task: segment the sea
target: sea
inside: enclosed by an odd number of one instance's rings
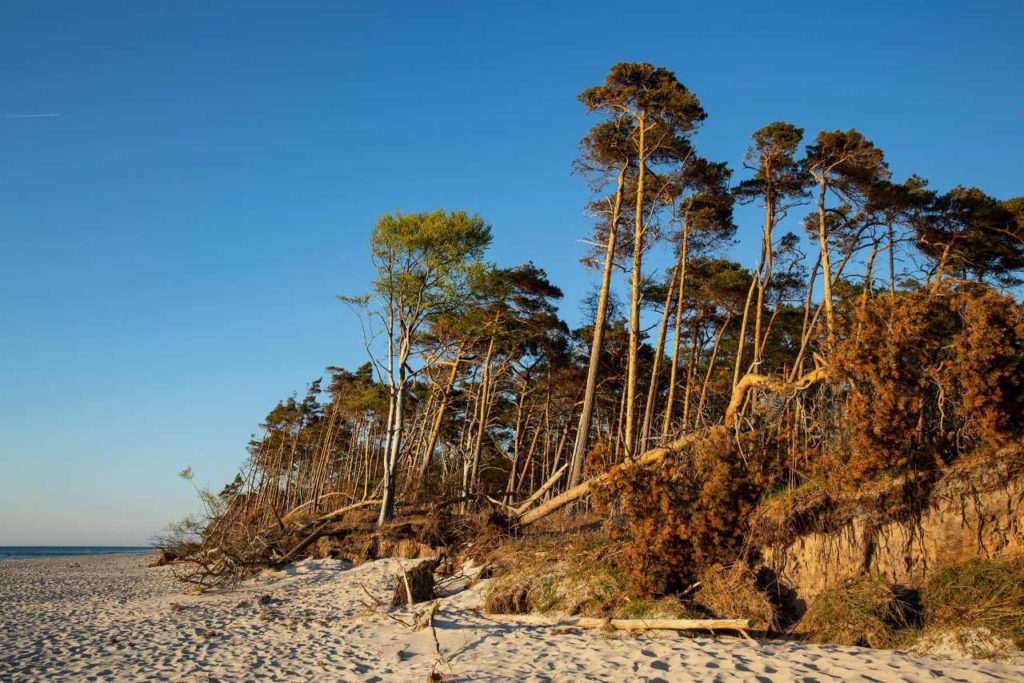
[[[121,546],[0,546],[0,560],[35,559],[51,557],[65,557],[78,556],[153,552],[153,547]]]

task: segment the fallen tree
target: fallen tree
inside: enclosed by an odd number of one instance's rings
[[[737,631],[746,636],[746,631],[754,626],[750,619],[606,619],[590,617],[556,617],[532,614],[484,614],[486,618],[500,622],[540,626],[589,628],[612,628],[618,630],[643,631],[650,630],[705,631],[719,631],[724,630]]]
[[[634,460],[630,460],[613,467],[603,473],[567,490],[561,494],[530,510],[517,509],[519,516],[516,521],[523,526],[530,525],[573,502],[589,494],[594,486],[613,477],[626,468],[638,466],[642,467],[654,465],[698,440],[706,431],[702,431],[689,433],[664,446],[650,450]],[[556,476],[561,476],[559,472]]]
[[[729,429],[735,426],[736,418],[750,391],[757,388],[785,395],[791,395],[804,390],[827,378],[827,373],[824,367],[819,366],[793,381],[787,381],[783,379],[766,375],[751,373],[744,375],[735,386],[724,416],[724,426]]]

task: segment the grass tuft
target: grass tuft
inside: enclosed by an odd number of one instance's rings
[[[863,576],[847,581],[841,586],[824,591],[815,598],[795,628],[796,632],[806,636],[808,640],[815,643],[878,648],[893,648],[898,642],[898,630],[906,627],[912,622],[912,611],[910,605],[899,598],[889,585],[876,576]]]
[[[927,580],[921,591],[921,599],[926,624],[931,627],[958,628],[988,628],[993,634],[1012,640],[1018,648],[1024,649],[1024,557],[1011,560],[973,560],[938,571]]]

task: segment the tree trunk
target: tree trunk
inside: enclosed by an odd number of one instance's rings
[[[404,422],[404,404],[407,382],[405,365],[408,355],[407,348],[409,341],[402,339],[398,362],[398,380],[392,391],[392,401],[394,405],[392,422],[388,440],[388,448],[384,460],[384,487],[378,525],[382,525],[392,519],[394,510],[397,467],[402,441]]]
[[[690,341],[690,352],[688,356],[686,378],[683,396],[682,432],[688,430],[691,402],[691,396],[693,387],[698,359],[698,341],[701,316],[693,323]]]
[[[582,411],[574,445],[570,471],[570,486],[578,485],[584,464],[594,406],[600,355],[602,346],[612,270],[613,266],[617,231],[627,164],[624,163],[619,171],[606,251],[602,280],[595,317],[593,334]]]
[[[426,491],[427,485],[427,475],[432,457],[449,403],[452,389],[457,378],[459,365],[462,357],[462,351],[461,346],[452,362],[452,368],[442,393],[440,402],[421,458],[419,470],[419,483],[421,491]]]
[[[733,390],[739,382],[742,366],[743,354],[751,304],[759,280],[761,268],[761,264],[759,263],[752,278],[751,283],[746,297],[740,329],[737,341],[737,348],[732,383]]]
[[[644,418],[639,439],[640,448],[645,448],[649,439],[658,385],[658,376],[664,349],[667,332],[667,328],[679,265],[677,261],[670,278],[656,345],[652,365],[651,377],[645,404]]]
[[[674,410],[676,385],[679,362],[679,352],[681,344],[681,327],[685,297],[685,280],[688,256],[688,237],[689,223],[688,216],[684,216],[682,236],[679,259],[679,285],[674,325],[673,349],[668,392],[661,430],[661,438],[667,438]]]
[[[889,282],[890,300],[894,302],[896,293],[895,276],[895,246],[893,221],[890,220],[887,225],[888,231],[888,254],[889,276]]]
[[[759,279],[755,312],[754,351],[752,362],[753,371],[758,373],[762,360],[762,322],[765,296],[765,292],[771,277],[773,264],[772,233],[774,225],[774,199],[772,195],[771,170],[766,163],[765,177],[769,179],[765,191],[765,222],[762,249],[763,273]]]
[[[828,234],[825,209],[826,181],[824,173],[819,180],[819,193],[817,205],[818,215],[818,234],[823,274],[823,302],[826,321],[827,337],[830,345],[835,341],[835,323],[832,296],[832,287],[831,270],[828,240]]]
[[[633,264],[631,276],[631,295],[630,328],[627,371],[624,445],[627,458],[633,457],[635,450],[635,426],[634,422],[638,368],[638,354],[640,331],[640,313],[642,274],[643,236],[644,231],[643,216],[646,153],[645,146],[646,123],[644,115],[639,115],[638,120],[639,134],[637,164],[637,176]]]
[[[701,422],[708,391],[716,362],[719,349],[720,343],[728,326],[731,321],[732,313],[729,312],[720,329],[716,337],[708,363],[708,367],[703,381],[696,411],[695,424],[699,424]]]

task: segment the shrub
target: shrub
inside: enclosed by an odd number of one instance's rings
[[[618,500],[624,524],[626,541],[621,560],[622,571],[631,593],[643,597],[661,595],[684,588],[693,581],[700,570],[717,562],[730,562],[738,557],[745,522],[774,467],[762,465],[771,459],[769,449],[759,446],[741,454],[731,430],[715,429],[694,449],[658,466],[625,468],[603,485],[600,494]],[[610,533],[618,532],[617,520],[611,519],[607,525]]]
[[[846,404],[842,416],[845,458],[843,474],[856,481],[885,472],[932,469],[978,446],[999,447],[1024,432],[1024,308],[1011,298],[986,288],[965,286],[959,289],[905,293],[892,300],[887,296],[877,297],[858,311],[857,318],[829,361],[839,392],[846,392]]]
[[[693,595],[693,601],[718,618],[746,618],[752,620],[756,629],[765,631],[776,630],[778,626],[776,609],[766,594],[758,587],[755,575],[745,563],[736,563],[731,566],[714,565],[701,572],[699,578],[700,587]]]
[[[1024,647],[1024,558],[1009,560],[988,560],[976,559],[938,571],[927,580],[921,591],[921,600],[924,612],[925,624],[930,628],[943,627],[988,628],[995,634],[1011,639],[1020,647]]]
[[[1010,439],[1021,433],[1024,426],[1024,309],[1011,298],[988,290],[965,296],[961,312],[964,327],[955,340],[950,371],[962,388],[962,399],[959,412],[970,435],[992,447],[1002,446]]]
[[[939,422],[937,396],[941,391],[932,372],[941,362],[943,345],[949,338],[950,316],[945,298],[935,299],[922,294],[908,294],[891,303],[889,297],[879,297],[860,310],[853,329],[838,345],[830,364],[837,379],[848,392],[844,424],[848,436],[846,465],[849,476],[856,480],[868,478],[881,471],[934,465],[933,452],[942,451],[941,434],[925,427]]]

